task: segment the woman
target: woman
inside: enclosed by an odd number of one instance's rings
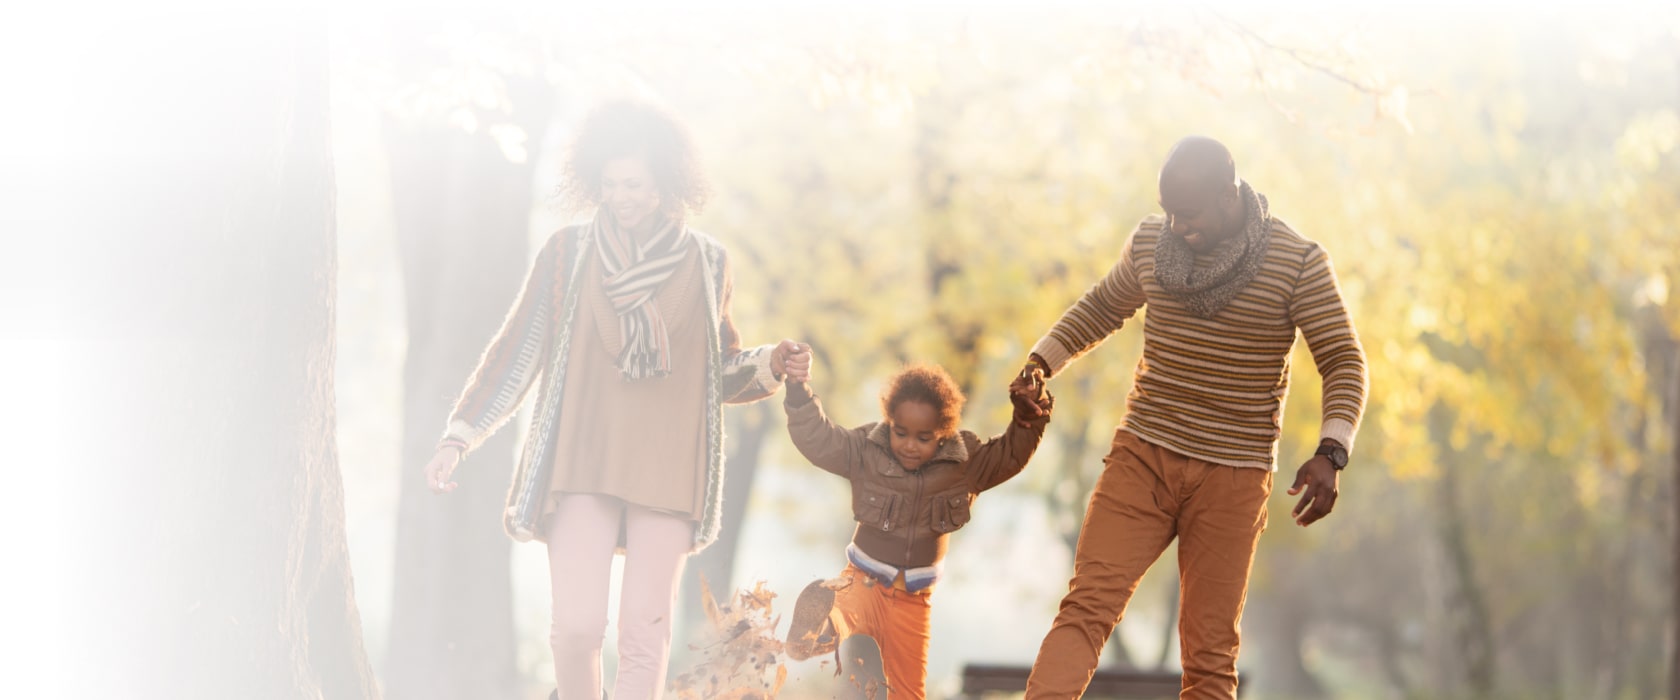
[[[537,397],[531,429],[509,495],[504,525],[514,539],[545,541],[549,549],[553,599],[552,645],[559,697],[565,700],[594,700],[602,696],[600,657],[606,625],[611,558],[620,546],[625,552],[619,621],[619,668],[613,697],[623,700],[659,698],[665,684],[675,595],[686,556],[709,545],[718,535],[723,469],[722,403],[747,403],[774,395],[786,375],[805,376],[810,355],[793,341],[743,350],[730,316],[732,273],[724,246],[686,225],[686,217],[704,204],[705,187],[692,142],[678,121],[659,108],[635,102],[612,102],[587,116],[565,165],[562,189],[573,202],[595,208],[591,222],[558,231],[543,247],[518,299],[457,401],[437,451],[424,470],[428,483],[438,494],[455,490],[451,475],[460,460],[512,416],[532,387]]]

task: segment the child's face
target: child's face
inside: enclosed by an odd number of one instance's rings
[[[918,470],[933,457],[939,447],[939,415],[933,406],[921,401],[906,400],[899,403],[889,416],[891,449],[903,467],[911,471]]]

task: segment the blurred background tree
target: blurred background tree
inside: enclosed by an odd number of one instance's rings
[[[7,595],[21,607],[60,613],[38,630],[7,609],[17,662],[3,683],[51,672],[50,687],[3,693],[10,697],[249,698],[378,698],[378,684],[364,647],[347,537],[347,512],[339,459],[335,386],[337,242],[327,7],[307,2],[245,11],[211,7],[189,16],[123,7],[76,17],[72,34],[59,16],[23,24],[37,35],[25,42],[32,72],[55,90],[17,93],[30,103],[30,118],[0,131],[34,141],[19,150],[5,143],[7,212],[33,224],[6,229],[52,255],[25,264],[24,280],[46,279],[47,287],[5,295],[31,312],[7,315],[7,352],[49,348],[51,357],[5,363],[19,372],[6,384],[32,421],[7,424],[33,446],[16,460],[48,478],[52,489],[19,488],[7,511],[29,500],[42,516],[7,528],[11,540],[62,542],[46,566],[7,553],[8,578],[54,581],[45,595]]]

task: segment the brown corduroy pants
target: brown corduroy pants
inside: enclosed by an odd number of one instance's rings
[[[1146,571],[1177,536],[1181,586],[1180,622],[1183,674],[1182,699],[1236,698],[1240,619],[1258,538],[1265,527],[1273,474],[1268,470],[1226,466],[1189,457],[1147,442],[1124,429],[1118,431],[1089,503],[1076,549],[1074,574],[1051,630],[1047,633],[1028,681],[1026,699],[1079,698],[1089,684],[1101,651]]]

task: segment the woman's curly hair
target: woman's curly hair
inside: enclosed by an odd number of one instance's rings
[[[662,206],[668,213],[699,212],[708,198],[708,186],[698,158],[698,151],[687,129],[677,117],[665,108],[643,101],[622,99],[601,103],[585,117],[565,158],[561,175],[560,194],[566,204],[581,208],[598,205],[600,201],[603,170],[608,161],[624,157],[639,157],[646,163],[662,196]]]
[[[889,421],[893,412],[900,404],[909,401],[918,401],[933,407],[939,416],[938,431],[941,438],[956,434],[965,398],[955,381],[942,367],[929,364],[914,364],[906,367],[889,379],[881,398],[882,411]]]

